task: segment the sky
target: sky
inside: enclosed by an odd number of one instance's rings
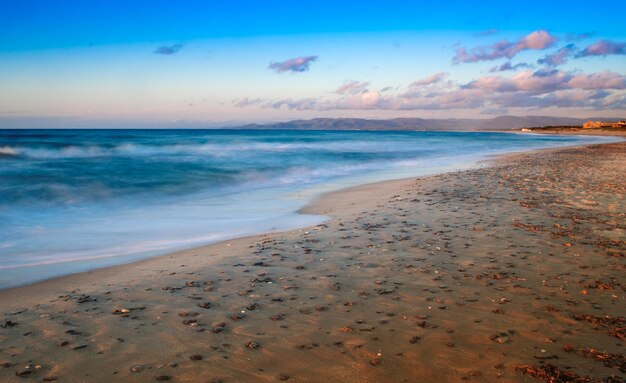
[[[262,1],[68,1],[0,0],[0,127],[213,127],[325,117],[389,118],[402,117],[439,118],[488,118],[500,115],[535,115],[581,117],[626,117],[626,31],[623,27],[626,1],[526,1],[522,2],[414,1],[320,1],[310,2]]]

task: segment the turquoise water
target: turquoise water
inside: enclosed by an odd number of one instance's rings
[[[322,222],[324,217],[296,214],[297,210],[321,192],[360,183],[467,168],[490,155],[523,150],[610,141],[611,138],[493,133],[427,132],[207,130],[0,130],[0,289],[52,277],[127,262],[184,248],[257,233],[301,227]]]

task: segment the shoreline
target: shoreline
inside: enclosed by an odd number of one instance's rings
[[[433,151],[425,144],[426,153],[421,155],[421,138],[416,141],[403,134],[399,138],[382,132],[383,141],[399,145],[399,153],[407,151],[407,155],[396,153],[390,148],[377,149],[371,140],[380,136],[367,134],[355,148],[367,158],[363,162],[348,160],[346,165],[341,158],[324,167],[313,161],[301,175],[298,165],[306,156],[285,167],[286,173],[282,176],[280,170],[265,171],[248,169],[245,165],[222,186],[204,186],[194,191],[193,170],[189,186],[184,176],[176,188],[185,189],[184,195],[169,198],[166,190],[133,188],[128,196],[122,194],[126,183],[134,185],[132,178],[123,180],[103,173],[89,176],[94,184],[103,184],[101,193],[110,197],[102,197],[97,193],[81,192],[81,181],[70,175],[58,181],[68,189],[63,193],[57,193],[56,187],[41,186],[51,197],[41,212],[32,208],[25,193],[17,193],[15,203],[6,206],[5,250],[0,275],[0,289],[20,286],[64,275],[127,263],[237,237],[307,226],[314,218],[293,214],[313,197],[327,191],[382,180],[441,173],[445,171],[468,168],[471,164],[497,153],[525,150],[532,147],[568,145],[608,141],[601,138],[574,138],[564,139],[520,137],[509,134],[463,133],[451,136],[460,148],[452,152],[445,146]],[[20,145],[14,165],[25,166],[23,175],[38,174],[38,161],[27,160],[35,153]],[[102,163],[106,169],[119,166],[116,146],[107,150],[105,144],[97,153],[114,155]],[[346,141],[343,133],[331,133],[340,143],[328,152],[336,154],[349,149],[353,143]],[[450,135],[445,132],[434,132],[423,135],[413,131],[427,143]],[[464,150],[466,136],[476,138],[477,148]],[[78,150],[77,165],[89,167],[88,160],[81,160],[84,149]],[[29,187],[18,178],[6,185],[19,189],[21,185]],[[296,138],[289,148],[299,147],[299,133],[291,132]],[[101,143],[109,142],[114,135],[105,132],[97,135],[106,137]],[[204,182],[211,185],[212,170],[206,168],[208,178]],[[74,199],[79,202],[76,209],[65,203]],[[228,153],[239,146],[228,144],[224,150]],[[32,203],[33,207],[40,202],[35,192]],[[42,156],[53,158],[60,153],[52,152]],[[166,171],[162,175],[165,181],[173,176]],[[67,241],[57,241],[58,236],[68,236]],[[222,187],[226,187],[224,197],[220,196]],[[133,156],[143,151],[132,149]],[[139,154],[139,166],[145,162]],[[56,165],[63,169],[65,160]],[[58,201],[60,209],[53,208]],[[142,194],[146,199],[137,199]]]
[[[604,137],[609,136],[622,137],[626,137],[626,129],[613,128],[597,129],[598,128],[586,129],[581,127],[577,128],[571,128],[548,127],[544,128],[527,128],[512,130],[519,133],[552,134],[591,136],[599,136]]]
[[[400,185],[417,179],[426,182],[430,178],[453,173],[475,170],[485,166],[493,166],[499,162],[522,155],[537,153],[548,152],[594,145],[604,145],[608,143],[592,143],[582,145],[574,144],[562,147],[514,151],[502,154],[496,154],[486,155],[485,159],[477,160],[469,169],[453,170],[421,176],[412,176],[393,179],[369,182],[340,188],[335,190],[325,191],[315,197],[302,207],[293,213],[311,215],[327,218],[321,224],[325,223],[334,218],[326,214],[334,211],[324,208],[326,200],[332,200],[333,195],[359,193],[364,190],[370,190],[375,187],[396,184]],[[77,278],[83,279],[89,275],[108,272],[116,274],[123,268],[130,267],[154,260],[170,258],[196,251],[210,250],[210,247],[223,245],[235,241],[252,241],[267,235],[286,233],[299,232],[319,226],[319,225],[305,226],[292,229],[262,232],[200,245],[139,259],[134,261],[58,276],[20,285],[0,289],[0,307],[4,297],[19,289],[37,289],[41,287],[52,286],[56,288]],[[503,131],[501,133],[515,133]]]
[[[572,317],[573,313],[621,318],[624,314],[623,256],[619,239],[624,230],[622,189],[609,183],[624,170],[625,142],[514,153],[487,160],[488,166],[424,177],[414,177],[356,186],[323,194],[300,211],[330,216],[329,220],[318,226],[246,237],[0,291],[2,329],[0,347],[6,352],[0,372],[3,381],[20,381],[19,372],[66,381],[154,381],[160,376],[179,381],[316,381],[341,378],[347,381],[493,381],[530,382],[516,367],[540,368],[539,360],[564,368],[566,363],[579,376],[605,377],[620,372],[577,354],[592,346],[617,355],[623,352],[618,339]],[[563,348],[570,344],[576,356]],[[585,190],[581,184],[597,185]]]
[[[529,153],[536,153],[592,145],[607,144],[605,143],[570,144],[565,146],[525,150],[518,150],[505,153],[491,154],[487,154],[481,159],[473,161],[471,165],[467,168],[448,170],[441,169],[437,172],[424,175],[410,176],[403,176],[386,180],[375,180],[348,186],[340,186],[336,189],[321,192],[294,213],[299,214],[306,214],[324,217],[324,214],[317,214],[309,208],[314,202],[324,198],[327,194],[331,194],[345,190],[357,189],[361,187],[368,187],[389,182],[416,179],[414,178],[422,179],[453,172],[465,171],[481,167],[485,164],[489,164],[500,159],[521,154]],[[305,229],[313,226],[303,226],[297,228],[282,230],[282,229],[266,231],[217,241],[204,244],[195,245],[177,250],[168,251],[160,254],[144,257],[134,260],[108,266],[97,267],[93,269],[62,275],[34,281],[19,285],[0,288],[0,299],[5,291],[12,291],[16,289],[26,288],[32,285],[36,285],[78,275],[85,273],[92,273],[102,270],[107,270],[143,262],[154,258],[167,257],[177,254],[191,251],[240,239],[249,239],[275,233],[290,232]],[[493,131],[494,133],[523,134],[528,132],[512,131]],[[300,192],[308,193],[308,189]],[[64,263],[57,263],[54,265],[61,265]],[[313,186],[314,189],[320,186]],[[480,133],[485,131],[475,131]]]

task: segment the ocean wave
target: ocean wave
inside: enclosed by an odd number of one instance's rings
[[[9,146],[2,146],[4,147],[0,147],[0,156],[18,156],[19,154],[19,152],[15,149]]]
[[[60,147],[30,147],[26,146],[20,147],[0,147],[0,155],[15,156],[19,155],[36,159],[57,159],[80,158],[113,157],[122,156],[127,157],[200,155],[214,157],[226,157],[246,153],[250,154],[257,153],[277,153],[311,151],[322,153],[394,153],[416,151],[415,143],[405,145],[401,143],[387,144],[371,141],[346,141],[344,142],[288,143],[261,143],[257,142],[184,144],[164,145],[149,145],[134,143],[124,143],[116,145],[71,145]]]

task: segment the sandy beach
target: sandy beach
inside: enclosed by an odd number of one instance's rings
[[[314,227],[235,240],[141,261],[0,291],[0,381],[115,382],[277,382],[622,382],[626,369],[624,350],[626,335],[626,183],[626,142],[518,154],[500,158],[473,170],[366,185],[327,194],[304,210],[330,217],[326,223]]]
[[[577,135],[602,136],[626,136],[626,129],[620,128],[587,129],[580,127],[544,127],[542,128],[530,128],[530,133],[545,134]]]

